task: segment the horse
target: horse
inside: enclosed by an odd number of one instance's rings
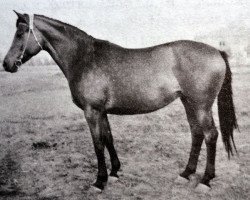
[[[226,53],[203,43],[187,40],[180,40],[145,48],[135,49],[125,48],[107,41],[94,38],[78,28],[60,21],[41,15],[34,15],[22,14],[15,11],[18,17],[16,24],[17,29],[11,46],[4,59],[3,66],[6,71],[12,73],[17,72],[21,65],[43,50],[47,51],[62,71],[68,82],[73,102],[83,111],[90,130],[97,159],[98,172],[96,180],[92,186],[99,191],[103,190],[109,178],[118,178],[118,173],[121,165],[113,141],[107,114],[124,115],[146,114],[162,108],[179,98],[184,106],[192,137],[192,144],[188,162],[184,170],[179,176],[188,181],[190,176],[196,172],[198,159],[203,141],[205,140],[207,155],[205,172],[198,185],[210,188],[210,182],[215,176],[215,167],[216,145],[218,134],[212,114],[212,106],[217,96],[218,100],[218,112],[222,139],[229,158],[237,151],[233,135],[234,129],[238,128],[232,93],[232,76],[229,65],[228,58]],[[111,172],[108,176],[104,153],[105,147],[109,151],[111,163]]]

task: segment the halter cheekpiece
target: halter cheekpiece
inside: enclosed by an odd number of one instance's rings
[[[28,36],[23,50],[21,55],[15,63],[16,66],[19,67],[22,65],[22,60],[28,44],[29,36],[30,38],[30,33],[32,33],[37,43],[41,49],[42,51],[43,49],[36,36],[34,32],[34,15],[32,14],[33,15],[29,15],[29,27]]]

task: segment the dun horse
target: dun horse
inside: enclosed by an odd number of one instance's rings
[[[60,68],[68,81],[74,103],[84,111],[85,117],[90,129],[98,162],[98,172],[97,179],[94,185],[96,189],[103,190],[108,178],[104,154],[105,146],[109,152],[112,166],[110,177],[118,177],[117,173],[120,168],[120,163],[114,145],[107,114],[128,115],[148,113],[162,108],[178,98],[182,101],[186,112],[192,135],[192,145],[188,164],[180,176],[188,180],[190,175],[196,172],[197,163],[203,141],[205,139],[207,154],[206,169],[200,183],[209,187],[209,181],[215,177],[216,140],[219,135],[214,123],[211,109],[216,97],[218,96],[218,107],[220,126],[222,137],[228,156],[232,155],[235,148],[233,136],[233,130],[237,128],[237,124],[232,96],[231,73],[226,54],[208,45],[192,41],[177,41],[147,48],[139,49],[127,49],[103,40],[96,39],[75,27],[59,21],[44,16],[15,13],[19,16],[16,23],[17,30],[12,45],[5,58],[3,64],[4,69],[9,72],[17,72],[21,64],[25,62],[43,50],[49,53]]]

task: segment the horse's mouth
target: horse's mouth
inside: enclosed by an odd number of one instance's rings
[[[18,71],[18,67],[15,66],[11,69],[6,68],[5,70],[6,72],[15,73]]]

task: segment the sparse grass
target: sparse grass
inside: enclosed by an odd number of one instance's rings
[[[15,195],[0,196],[0,199],[9,200],[27,200],[58,199],[62,200],[103,199],[109,200],[116,199],[136,199],[174,199],[178,200],[189,199],[247,199],[250,195],[249,191],[250,185],[250,137],[248,133],[250,129],[249,117],[250,113],[250,68],[233,68],[234,78],[233,85],[235,103],[240,131],[235,133],[235,138],[239,153],[239,157],[234,157],[229,162],[220,138],[218,141],[216,171],[217,177],[211,182],[212,188],[209,194],[196,193],[190,185],[180,185],[173,182],[187,162],[191,143],[189,128],[183,107],[178,100],[162,110],[146,115],[126,116],[109,116],[117,151],[122,163],[122,168],[119,181],[115,183],[109,183],[106,189],[100,194],[89,193],[89,186],[95,180],[96,172],[96,160],[89,130],[81,110],[72,103],[66,80],[56,66],[33,66],[25,67],[15,74],[0,72],[0,139],[0,175],[2,184],[15,179],[19,192]],[[197,173],[202,176],[205,163],[205,147],[203,146]],[[57,144],[54,148],[52,145],[47,148],[33,148],[32,144],[44,142],[49,144]],[[215,106],[214,111],[217,127],[218,123],[217,111]],[[107,160],[108,167],[110,168],[110,164]]]

